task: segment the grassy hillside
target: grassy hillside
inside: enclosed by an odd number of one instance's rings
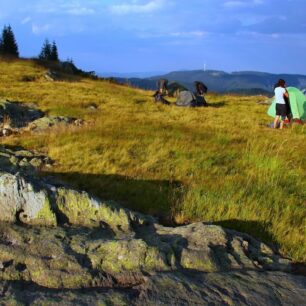
[[[0,140],[4,143],[43,151],[56,161],[56,165],[49,172],[102,198],[117,200],[127,207],[148,213],[159,215],[166,222],[173,220],[179,223],[201,220],[220,224],[249,233],[266,241],[277,243],[282,253],[299,261],[306,260],[305,222],[306,218],[306,126],[296,126],[282,131],[269,129],[265,126],[272,121],[266,114],[267,106],[255,104],[262,97],[208,96],[211,107],[200,109],[187,109],[153,104],[151,93],[99,81],[84,79],[78,82],[48,82],[42,77],[44,69],[29,61],[0,62],[0,97],[18,101],[35,103],[43,110],[56,115],[66,115],[84,118],[89,124],[80,128],[56,129],[40,134],[26,134]],[[34,82],[24,82],[26,76],[36,77]],[[93,103],[99,107],[95,112],[87,107]]]

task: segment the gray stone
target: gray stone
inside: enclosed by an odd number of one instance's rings
[[[33,157],[34,155],[34,153],[30,151],[24,150],[17,150],[19,151],[15,151],[14,154],[15,156],[20,157]]]
[[[28,129],[35,131],[41,131],[54,126],[68,126],[72,124],[76,121],[76,119],[67,117],[55,116],[52,116],[48,117],[43,117],[30,123],[28,127]]]
[[[17,164],[21,167],[26,167],[30,166],[30,164],[27,158],[24,158]]]
[[[43,161],[41,159],[37,158],[34,158],[30,160],[30,164],[34,167],[38,168],[42,166],[43,165]]]
[[[9,153],[3,152],[0,151],[0,157],[10,158],[11,156]]]
[[[9,160],[13,165],[17,166],[19,162],[19,159],[15,156],[11,156]]]

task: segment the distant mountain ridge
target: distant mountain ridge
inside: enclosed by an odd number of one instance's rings
[[[180,83],[186,87],[193,90],[193,83],[196,81],[202,81],[207,85],[210,91],[221,93],[232,93],[255,94],[272,94],[276,82],[281,78],[286,80],[288,86],[293,86],[302,89],[306,88],[306,75],[294,74],[275,74],[262,72],[246,71],[228,73],[223,71],[213,70],[204,71],[202,70],[192,70],[190,71],[174,71],[167,74],[146,78],[130,78],[126,79],[120,78],[116,78],[119,82],[126,83],[139,88],[152,90],[156,89],[156,81],[160,78],[165,78],[171,81],[175,81]]]

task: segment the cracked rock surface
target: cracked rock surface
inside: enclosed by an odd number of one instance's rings
[[[0,302],[4,305],[254,305],[302,305],[306,297],[306,277],[292,274],[292,264],[290,260],[282,257],[271,247],[245,234],[204,223],[196,223],[176,228],[161,226],[153,218],[123,208],[115,203],[91,197],[88,193],[74,190],[66,186],[53,184],[35,177],[35,172],[30,175],[2,169],[0,176]]]

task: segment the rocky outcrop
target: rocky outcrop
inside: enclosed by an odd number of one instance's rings
[[[44,168],[44,167],[49,168],[53,166],[53,162],[50,158],[45,155],[38,152],[26,150],[22,148],[2,146],[0,144],[0,169],[10,171],[8,170],[17,171],[29,171]]]
[[[127,210],[112,202],[104,201],[91,197],[88,193],[75,190],[62,185],[55,185],[40,179],[20,173],[1,171],[0,177],[0,301],[6,303],[37,304],[46,303],[51,305],[60,299],[63,305],[97,305],[101,303],[119,305],[203,305],[211,304],[238,305],[299,305],[305,299],[306,277],[287,274],[292,271],[292,264],[290,260],[283,258],[269,246],[247,235],[209,224],[199,223],[174,228],[161,226],[152,218]],[[27,288],[26,293],[21,288]]]
[[[59,305],[98,305],[102,303],[113,305],[286,305],[302,305],[305,298],[305,277],[293,275],[277,271],[270,271],[260,267],[256,264],[249,267],[240,263],[236,268],[227,266],[225,271],[223,265],[216,264],[216,271],[212,272],[209,265],[209,274],[193,268],[185,268],[181,266],[180,254],[172,243],[167,246],[157,244],[153,245],[139,237],[118,239],[107,225],[94,229],[69,226],[61,227],[26,227],[15,225],[9,225],[2,223],[0,227],[0,302],[5,303],[15,303],[37,305],[45,304],[52,305],[58,301]],[[199,223],[188,227],[180,228],[180,232],[192,233],[201,229],[201,234],[221,232],[220,228]],[[209,247],[205,260],[219,262],[220,256],[212,253]],[[237,249],[223,252],[228,255]],[[191,254],[189,261],[196,261]],[[201,264],[202,271],[208,269]],[[251,264],[255,259],[246,260]],[[168,237],[170,229],[166,228]],[[174,233],[172,239],[177,238]]]
[[[11,135],[20,133],[24,131],[35,131],[39,132],[55,126],[64,126],[66,127],[72,125],[76,126],[80,126],[84,124],[83,120],[69,117],[57,116],[47,116],[41,111],[37,109],[34,105],[30,105],[7,100],[0,100],[0,137],[2,136],[6,137]]]
[[[6,128],[21,128],[27,126],[31,122],[35,120],[44,116],[44,113],[38,110],[34,107],[32,105],[28,105],[21,103],[16,102],[7,100],[0,100],[0,123],[9,125]],[[4,122],[8,120],[10,122]]]
[[[83,120],[69,117],[57,116],[50,116],[48,117],[43,117],[34,121],[29,124],[28,129],[34,131],[41,131],[54,126],[66,126],[72,125],[79,126],[83,125]]]

